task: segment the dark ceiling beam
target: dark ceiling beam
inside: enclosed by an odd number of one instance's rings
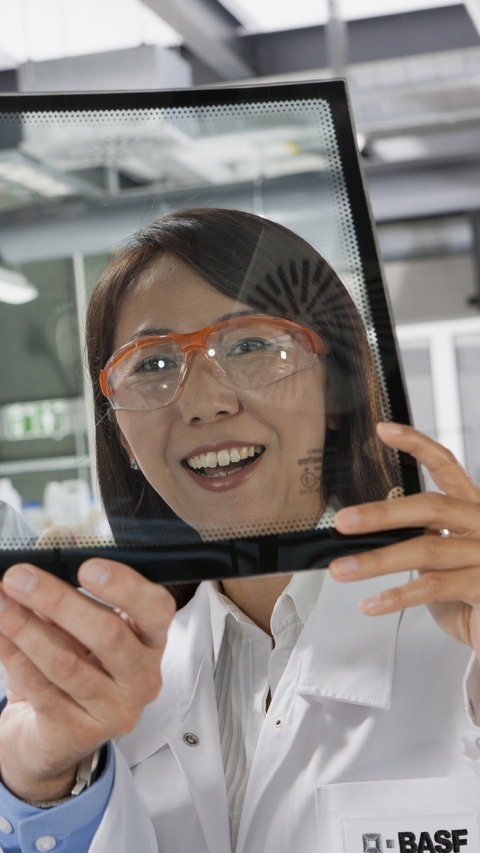
[[[480,44],[480,37],[463,3],[444,7],[400,14],[395,14],[347,22],[348,44],[348,58],[350,63],[368,62],[477,46]],[[319,26],[293,30],[242,36],[240,48],[245,59],[262,76],[291,73],[329,67],[326,27]]]
[[[409,163],[396,167],[394,163],[382,170],[366,169],[366,180],[373,212],[376,223],[399,221],[405,219],[456,214],[462,215],[470,211],[478,209],[478,189],[480,185],[480,161],[478,157],[469,157],[442,163],[438,162]]]
[[[213,72],[222,81],[241,79],[253,76],[257,71],[240,55],[238,32],[239,22],[216,0],[142,0],[145,4],[176,30],[182,36],[186,50]]]
[[[479,35],[463,3],[449,6],[352,22],[351,33],[350,60],[354,62],[385,59],[448,50],[476,47],[480,44]]]

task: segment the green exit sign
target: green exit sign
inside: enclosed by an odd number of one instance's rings
[[[70,432],[69,405],[67,400],[57,399],[22,403],[16,403],[5,406],[3,412],[4,435],[6,440],[14,441],[19,440],[47,438],[59,439]]]

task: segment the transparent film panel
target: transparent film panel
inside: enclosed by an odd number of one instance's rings
[[[18,137],[15,144],[4,144],[0,153],[0,174],[6,181],[0,249],[10,267],[17,263],[25,245],[20,222],[43,223],[43,245],[38,249],[55,257],[65,243],[72,252],[115,256],[124,239],[159,215],[192,207],[238,208],[288,225],[310,242],[338,277],[338,286],[346,290],[359,317],[372,359],[369,394],[376,397],[378,418],[389,416],[389,382],[382,370],[375,322],[367,290],[347,182],[330,105],[322,97],[272,102],[127,110],[28,112],[15,120],[3,115],[3,138]],[[317,440],[295,445],[294,475],[282,479],[282,467],[278,465],[275,489],[266,489],[258,506],[251,503],[224,522],[212,502],[209,524],[202,523],[201,539],[247,536],[331,526],[335,508],[343,503],[398,493],[402,489],[401,475],[395,459],[389,459],[389,472],[384,484],[362,496],[350,488],[353,466],[340,445],[329,451],[329,464],[335,468],[341,490],[325,488],[325,434]],[[332,309],[332,304],[320,305],[322,285],[312,257],[292,253],[281,239],[274,247],[273,269],[256,271],[254,256],[237,293],[237,311],[253,305],[258,312],[290,318],[310,328]],[[351,394],[345,372],[327,405],[333,447],[336,432],[361,420],[352,383]],[[275,383],[283,415],[300,394],[303,407],[296,405],[291,434],[301,435],[300,425],[311,415],[308,382],[300,393],[306,375],[304,369]],[[158,519],[154,513],[140,525],[146,539],[197,535],[199,531],[194,516]],[[373,428],[367,439],[357,445],[355,464],[371,472],[376,450]],[[254,448],[254,462],[260,472],[269,448],[242,434],[237,437]],[[284,501],[288,511],[273,514],[271,495],[283,488],[297,499]],[[131,525],[131,539],[139,540],[139,524],[136,518]],[[326,364],[338,362],[332,347],[327,345]],[[278,203],[282,193],[291,199],[290,207]],[[195,479],[206,475],[187,471],[195,490]],[[127,539],[129,525],[122,520],[121,528]],[[136,413],[137,420],[147,420],[147,412]],[[338,326],[345,335],[346,314]],[[311,508],[304,512],[300,495]],[[363,193],[360,181],[353,191]],[[227,440],[235,445],[237,434]],[[125,465],[124,478],[131,476]]]

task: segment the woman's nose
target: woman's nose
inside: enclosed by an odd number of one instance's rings
[[[184,379],[183,386],[177,401],[184,423],[211,422],[235,414],[239,411],[240,405],[236,390],[232,384],[226,379],[220,368],[202,352],[195,352],[189,357],[186,374]]]

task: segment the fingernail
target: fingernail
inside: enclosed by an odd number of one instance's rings
[[[90,585],[99,586],[105,585],[110,577],[110,570],[100,563],[92,561],[83,564],[79,572],[79,579],[81,582],[85,582]]]
[[[347,576],[351,575],[357,572],[359,565],[358,560],[353,557],[347,557],[335,560],[331,567],[336,575]]]
[[[9,569],[4,576],[4,583],[6,587],[22,593],[30,593],[36,588],[38,580],[36,573],[26,566],[16,566]]]
[[[403,425],[395,422],[381,422],[377,425],[380,429],[380,431],[385,432],[393,436],[397,436],[403,433]]]
[[[336,513],[334,521],[335,526],[345,529],[356,528],[360,522],[360,514],[357,508],[343,508]]]
[[[370,598],[363,600],[359,605],[360,609],[366,614],[373,614],[378,612],[381,610],[381,606],[382,600],[380,595],[377,595]]]

